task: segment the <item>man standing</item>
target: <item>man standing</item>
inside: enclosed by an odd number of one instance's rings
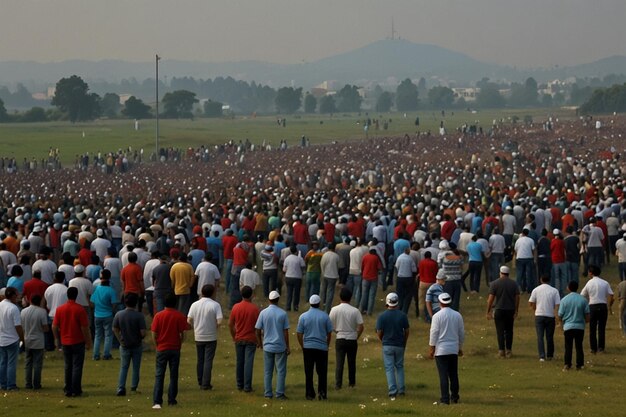
[[[415,277],[417,270],[417,266],[410,254],[410,247],[406,247],[403,253],[398,256],[395,263],[395,267],[397,272],[397,279],[396,290],[400,298],[400,303],[399,308],[407,315],[415,292]]]
[[[399,298],[397,294],[392,292],[386,296],[386,304],[387,310],[377,317],[376,330],[378,337],[382,342],[383,358],[388,387],[388,394],[391,400],[394,401],[397,395],[404,396],[405,392],[404,358],[404,354],[409,334],[409,324],[407,315],[398,309]]]
[[[506,266],[500,267],[500,278],[490,284],[490,288],[487,309],[487,319],[493,319],[495,323],[499,350],[498,357],[503,358],[510,358],[512,354],[513,331],[514,321],[518,313],[520,295],[520,291],[517,283],[509,279],[510,269]],[[492,316],[492,306],[494,311]]]
[[[16,304],[18,297],[18,291],[12,287],[8,287],[5,291],[5,298],[0,303],[0,389],[5,390],[17,390],[16,380],[17,372],[17,365],[20,341],[24,341],[24,333],[22,328],[20,312]]]
[[[445,292],[444,288],[446,281],[446,276],[443,270],[439,270],[436,276],[436,280],[435,284],[431,285],[428,289],[425,296],[426,310],[426,316],[425,318],[427,322],[431,322],[432,318],[441,308],[438,299],[439,295]]]
[[[119,302],[116,293],[110,286],[110,271],[105,269],[101,273],[100,285],[96,287],[91,297],[90,301],[94,308],[95,337],[93,355],[94,360],[100,360],[100,346],[104,338],[104,351],[103,359],[108,360],[112,359],[111,351],[113,334],[112,327],[114,310]]]
[[[313,383],[313,372],[315,367],[318,378],[318,400],[327,400],[327,380],[328,358],[328,347],[330,343],[333,329],[329,316],[324,312],[319,309],[321,301],[319,295],[314,294],[309,298],[310,309],[300,316],[297,327],[297,335],[298,341],[303,351],[307,400],[314,400],[316,395]]]
[[[154,341],[156,345],[156,362],[155,381],[153,395],[153,409],[161,409],[163,401],[163,391],[166,368],[169,364],[170,376],[170,381],[168,391],[168,405],[172,406],[178,404],[176,399],[178,392],[178,373],[180,361],[180,353],[182,342],[184,338],[184,332],[189,329],[185,316],[176,309],[177,300],[174,294],[168,294],[165,298],[165,309],[155,315],[152,323],[151,330]]]
[[[260,313],[255,326],[256,331],[257,345],[262,346],[264,353],[264,398],[273,398],[272,380],[275,367],[277,374],[276,393],[276,398],[280,400],[286,400],[285,389],[285,381],[287,369],[287,357],[290,353],[289,342],[289,324],[286,312],[278,306],[280,296],[277,291],[270,291],[269,298],[270,305]]]
[[[255,331],[255,325],[259,316],[259,308],[251,302],[253,292],[250,287],[244,286],[241,290],[243,300],[233,306],[229,320],[229,330],[235,344],[237,365],[236,366],[236,381],[238,390],[246,392],[252,392],[252,378],[255,352],[258,346]]]
[[[541,284],[533,290],[529,299],[529,305],[534,310],[535,318],[535,326],[537,334],[539,361],[552,360],[554,355],[554,344],[555,316],[558,311],[560,300],[559,291],[553,287],[549,285],[550,279],[546,274],[541,277]],[[547,353],[544,346],[544,334],[547,345]]]
[[[418,295],[419,303],[416,302],[416,308],[419,308],[418,313],[418,317],[420,311],[423,316],[425,322],[430,322],[432,315],[428,311],[426,304],[426,295],[431,286],[436,282],[438,274],[438,265],[436,261],[432,259],[432,255],[430,251],[424,251],[424,258],[419,262],[418,267],[419,286]],[[445,284],[445,275],[441,274],[443,281]],[[441,291],[443,292],[443,287],[441,287]]]
[[[87,312],[84,308],[76,302],[78,295],[78,287],[71,287],[67,289],[67,297],[68,301],[57,309],[54,317],[52,329],[56,340],[63,351],[65,366],[65,382],[64,391],[66,397],[74,397],[82,395],[82,376],[85,352],[91,345],[91,337]]]
[[[198,384],[202,390],[212,390],[211,378],[213,362],[217,345],[217,335],[218,327],[223,319],[221,307],[217,302],[212,299],[215,289],[213,285],[207,284],[201,288],[202,298],[192,304],[188,314],[187,320],[189,325],[193,326],[197,353],[197,372]]]
[[[320,293],[322,301],[324,304],[325,311],[328,315],[332,306],[336,286],[339,276],[340,257],[335,251],[335,246],[334,241],[328,244],[328,250],[323,255],[320,262],[322,280]]]
[[[177,300],[177,307],[178,311],[185,315],[189,312],[191,288],[194,284],[195,278],[193,267],[187,261],[187,256],[185,253],[181,253],[178,258],[172,266],[170,270],[170,277],[173,290]]]
[[[26,356],[25,365],[25,388],[30,389],[41,389],[41,376],[44,356],[45,336],[49,329],[48,322],[48,317],[46,309],[41,307],[42,296],[36,295],[31,298],[30,306],[21,312],[21,318],[24,334],[24,343]]]
[[[137,311],[136,308],[139,296],[134,293],[130,293],[124,296],[124,301],[126,308],[116,314],[113,320],[113,331],[120,344],[120,353],[121,361],[119,377],[118,379],[117,396],[122,396],[126,395],[126,380],[131,361],[133,366],[131,385],[131,391],[136,393],[140,379],[140,372],[142,353],[142,342],[146,333],[146,325],[143,313]]]
[[[292,245],[290,248],[290,254],[285,259],[283,263],[283,272],[285,273],[285,277],[287,289],[287,303],[286,310],[290,312],[293,306],[294,311],[298,311],[300,298],[300,293],[302,281],[302,273],[306,265],[303,259],[300,255],[296,246]]]
[[[353,307],[350,303],[352,295],[351,291],[347,288],[342,288],[340,292],[341,303],[331,309],[329,316],[334,330],[336,334],[336,345],[335,343],[336,356],[335,389],[341,389],[343,377],[344,363],[346,356],[348,361],[348,377],[349,387],[354,387],[356,382],[356,358],[358,347],[358,340],[364,329],[362,316],[358,308]]]
[[[523,292],[527,291],[531,292],[534,287],[535,266],[534,261],[536,253],[536,248],[534,240],[529,237],[529,230],[525,228],[522,232],[522,236],[519,237],[515,244],[514,248],[516,263],[517,279],[517,283]]]
[[[584,367],[584,357],[583,344],[585,324],[589,322],[590,311],[589,305],[585,298],[577,294],[578,286],[578,282],[574,281],[570,281],[568,285],[569,294],[562,299],[558,312],[558,316],[561,321],[564,334],[565,345],[564,366],[563,371],[570,371],[572,364],[573,343],[576,349],[576,369],[579,370]]]
[[[464,324],[461,314],[449,307],[452,299],[447,293],[443,293],[438,296],[438,300],[442,309],[433,316],[430,330],[429,353],[431,359],[435,358],[440,380],[440,404],[459,403],[458,357],[463,355],[462,347],[464,340]]]
[[[360,309],[362,313],[371,316],[373,311],[376,295],[378,283],[378,275],[383,270],[383,266],[379,256],[378,257],[376,249],[373,245],[369,250],[369,253],[363,256],[361,264],[362,276],[362,283],[361,304]]]
[[[614,300],[613,296],[614,294],[608,282],[599,277],[601,271],[599,266],[590,263],[588,270],[590,279],[581,291],[581,295],[587,299],[589,303],[590,315],[590,346],[592,355],[598,352],[602,353],[605,349],[605,332],[609,309],[612,314],[612,307]]]

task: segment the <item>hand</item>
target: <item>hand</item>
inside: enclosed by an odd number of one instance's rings
[[[489,311],[486,315],[486,318],[489,320],[491,320],[493,317],[491,313]]]
[[[290,355],[290,351],[291,352],[289,347],[287,347],[286,350],[286,354],[289,355]]]
[[[463,357],[464,355],[464,353],[462,349],[459,349],[458,355],[459,357]]]
[[[430,359],[434,359],[434,352],[430,351],[432,352],[429,352],[429,357]]]
[[[516,319],[518,315],[518,314],[517,310],[514,314],[514,319]]]

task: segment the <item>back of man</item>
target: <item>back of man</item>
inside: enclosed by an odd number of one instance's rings
[[[584,331],[586,324],[589,320],[590,309],[586,299],[576,292],[578,288],[578,283],[574,281],[570,281],[568,288],[570,293],[563,298],[559,307],[558,315],[562,323],[565,341],[564,371],[570,370],[572,363],[573,346],[575,343],[576,349],[576,366],[579,370],[584,367],[584,354],[583,347]]]
[[[535,324],[538,340],[538,350],[540,361],[548,360],[552,360],[554,353],[554,339],[553,339],[555,328],[555,311],[558,307],[560,303],[559,291],[548,284],[550,278],[544,275],[541,279],[542,284],[535,288],[532,292],[529,299],[529,304],[534,311],[535,319]],[[547,341],[547,353],[544,349],[544,333]]]
[[[21,317],[24,334],[24,345],[26,354],[25,367],[25,388],[30,389],[41,389],[41,375],[44,357],[45,337],[45,332],[48,328],[48,316],[46,310],[39,306],[41,298],[37,297],[32,304],[21,312]]]

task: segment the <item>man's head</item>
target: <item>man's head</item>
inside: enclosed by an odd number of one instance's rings
[[[138,257],[136,253],[134,252],[129,252],[128,257],[128,262],[131,263],[136,263],[138,259]]]
[[[312,294],[309,299],[309,303],[312,308],[319,308],[321,301],[320,296],[316,294]]]
[[[444,292],[445,293],[441,293],[438,297],[438,300],[442,308],[447,307],[452,303],[452,298],[449,294]]]
[[[176,308],[177,302],[177,300],[175,294],[171,293],[170,293],[165,297],[164,304],[166,308]]]
[[[17,289],[13,287],[6,287],[4,297],[8,300],[14,303],[17,301],[18,293]]]
[[[241,294],[243,299],[250,300],[253,294],[253,291],[251,287],[246,285],[241,290]]]
[[[508,266],[504,265],[500,267],[500,278],[508,278],[510,273],[510,270]]]
[[[544,274],[542,276],[541,274],[540,280],[542,284],[548,284],[550,281],[550,277],[548,275]]]
[[[78,294],[78,288],[74,287],[71,287],[67,289],[67,296],[68,300],[76,301]]]
[[[393,309],[397,308],[399,300],[399,299],[398,295],[394,292],[392,292],[386,295],[386,306],[389,308]]]
[[[111,273],[111,271],[107,269],[102,269],[101,272],[100,277],[101,281],[101,285],[108,286],[110,285]]]
[[[54,283],[63,283],[65,280],[65,273],[62,271],[56,271],[54,275]]]
[[[352,293],[348,288],[344,287],[343,287],[340,292],[340,300],[345,303],[349,303],[352,297]]]
[[[280,295],[278,291],[277,291],[274,290],[269,293],[269,297],[268,298],[271,304],[277,304],[280,298]]]
[[[209,298],[213,296],[215,289],[215,287],[214,286],[210,284],[207,284],[203,286],[201,290],[202,296],[205,298]]]
[[[138,294],[134,293],[127,293],[124,297],[124,303],[126,307],[133,309],[135,309],[138,303],[139,298]]]
[[[599,266],[595,265],[589,265],[588,270],[589,275],[592,276],[599,276],[601,273],[601,269]]]
[[[569,292],[573,293],[577,292],[579,286],[578,282],[574,281],[570,281],[568,284],[568,288]]]

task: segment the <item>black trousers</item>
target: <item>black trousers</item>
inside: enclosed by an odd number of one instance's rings
[[[589,306],[590,310],[590,347],[592,352],[605,349],[605,333],[608,316],[607,304],[594,304]]]
[[[576,367],[580,368],[584,366],[584,355],[583,346],[584,334],[584,330],[580,329],[571,329],[564,331],[565,352],[564,357],[564,362],[565,366],[570,367],[572,366],[572,362],[573,346],[575,343],[576,351]]]
[[[318,378],[318,393],[321,398],[326,398],[327,394],[327,380],[328,358],[328,351],[324,350],[303,348],[303,352],[305,373],[306,391],[306,396],[309,400],[315,398],[316,394],[313,383],[313,371],[316,371]]]
[[[440,402],[443,403],[449,404],[451,400],[456,403],[459,399],[458,361],[458,355],[441,355],[439,356],[435,356],[436,363],[440,381],[440,392],[441,390]]]
[[[514,318],[515,310],[506,310],[496,309],[494,312],[494,320],[496,328],[497,338],[499,350],[506,350],[510,351],[512,347],[513,337]]]
[[[78,343],[80,344],[68,345],[64,345],[62,346],[64,358],[64,372],[65,380],[64,391],[67,396],[76,396],[82,394],[82,377],[85,352],[85,343]]]
[[[346,356],[348,361],[348,376],[349,386],[354,386],[356,381],[356,358],[358,347],[357,340],[336,339],[335,350],[336,348],[336,362],[335,381],[335,385],[338,389],[342,387],[344,364]]]

